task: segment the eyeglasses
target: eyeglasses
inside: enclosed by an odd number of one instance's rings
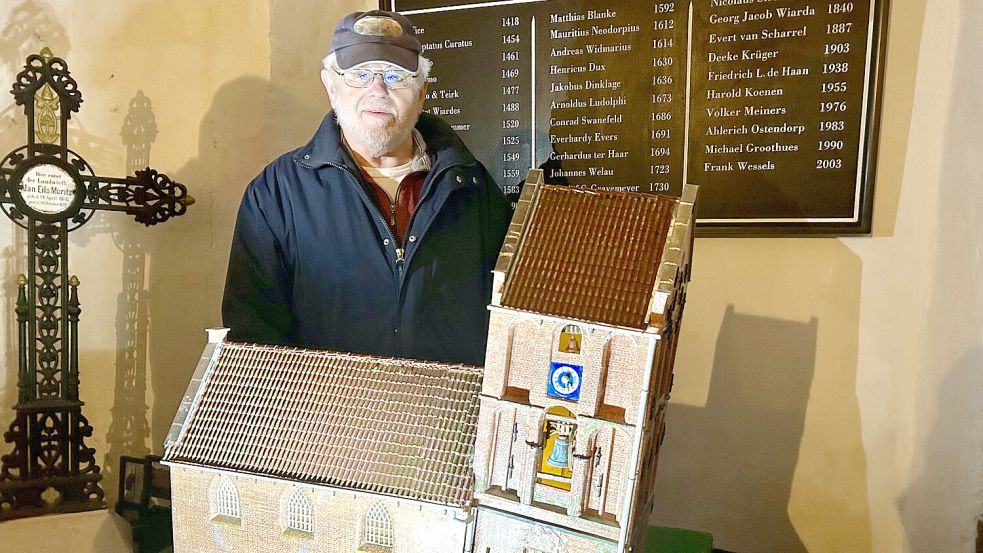
[[[365,68],[351,68],[344,71],[332,65],[332,70],[342,77],[345,83],[354,88],[365,88],[371,85],[374,81],[376,76],[380,76],[385,86],[389,89],[405,89],[412,85],[414,80],[419,74],[400,69],[394,69],[376,70]]]

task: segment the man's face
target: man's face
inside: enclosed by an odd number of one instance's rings
[[[320,74],[338,121],[349,144],[358,149],[363,149],[375,157],[391,153],[411,139],[411,133],[422,111],[426,88],[426,83],[417,79],[410,87],[402,89],[388,89],[380,77],[376,77],[369,86],[362,88],[350,87],[335,71],[324,69]],[[358,67],[379,71],[396,67],[381,62],[365,64]]]

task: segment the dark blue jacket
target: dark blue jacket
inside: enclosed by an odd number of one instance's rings
[[[340,131],[332,112],[327,115],[310,143],[273,161],[246,189],[236,223],[223,302],[223,318],[233,340],[483,365],[493,268],[511,216],[507,200],[487,172],[444,121],[424,113],[418,123],[433,164],[403,244],[397,244],[369,193],[355,162],[340,141]],[[398,260],[400,246],[406,250]]]

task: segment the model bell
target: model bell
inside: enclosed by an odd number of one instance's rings
[[[566,437],[562,436],[557,436],[553,449],[547,460],[548,465],[559,468],[567,468],[568,464],[568,441]]]

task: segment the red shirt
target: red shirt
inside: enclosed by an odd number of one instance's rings
[[[423,185],[428,172],[424,171],[415,171],[405,176],[398,186],[395,199],[391,199],[384,189],[379,186],[363,169],[362,173],[365,179],[369,183],[376,204],[383,215],[390,230],[398,241],[400,245],[404,243],[410,220],[420,199]]]

